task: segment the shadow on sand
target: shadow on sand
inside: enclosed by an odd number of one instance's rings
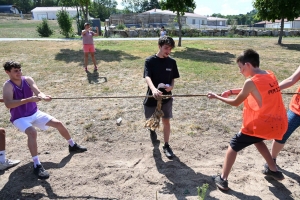
[[[0,199],[6,200],[11,199],[22,199],[22,200],[26,199],[31,200],[46,199],[88,199],[109,200],[109,198],[105,198],[90,196],[60,196],[55,194],[50,184],[45,180],[39,180],[33,173],[33,167],[31,162],[27,164],[17,168],[10,174],[8,182],[4,186],[0,192]],[[71,159],[74,154],[70,154],[60,161],[60,163],[46,162],[42,163],[45,169],[59,169],[64,167]],[[24,190],[36,187],[37,186],[42,186],[45,190],[47,194],[37,192],[33,193],[27,193],[22,191]]]

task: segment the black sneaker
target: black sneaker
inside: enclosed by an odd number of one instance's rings
[[[284,179],[284,177],[281,171],[278,170],[274,172],[275,171],[272,171],[268,168],[265,169],[261,172],[267,176],[269,176],[276,180],[280,181]]]
[[[166,157],[171,158],[173,158],[174,154],[170,146],[169,145],[165,146],[164,144],[163,148],[164,154],[165,152]]]
[[[155,131],[152,131],[150,128],[150,137],[152,142],[158,141],[157,140],[157,135]]]
[[[215,183],[218,188],[225,191],[229,190],[228,184],[228,180],[226,180],[222,179],[220,175],[216,175],[212,176],[212,177]]]
[[[76,142],[72,148],[69,144],[69,152],[72,153],[79,153],[87,151],[87,148],[79,145],[78,145]]]
[[[42,165],[36,165],[38,166],[34,167],[33,166],[34,174],[38,176],[39,179],[48,179],[49,177],[49,173],[44,169]]]

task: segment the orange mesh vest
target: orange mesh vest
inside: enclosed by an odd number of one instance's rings
[[[289,105],[289,109],[298,115],[300,115],[300,95],[296,94],[294,95],[293,95],[292,99]],[[299,87],[296,92],[299,93],[300,91],[300,87]]]
[[[241,130],[242,133],[248,135],[265,139],[276,139],[281,140],[283,136],[287,129],[288,124],[286,111],[283,102],[280,90],[277,80],[272,71],[268,71],[267,70],[268,74],[257,74],[251,78],[260,94],[262,98],[262,105],[260,108],[251,93],[244,102],[243,117],[243,124]]]

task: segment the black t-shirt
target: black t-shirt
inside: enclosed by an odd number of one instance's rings
[[[144,73],[144,79],[146,76],[150,77],[155,87],[157,88],[160,83],[168,84],[171,85],[173,79],[178,78],[179,78],[179,74],[176,62],[175,60],[169,57],[165,58],[160,58],[155,55],[149,57],[145,60]],[[149,106],[156,106],[157,104],[157,100],[153,98],[145,98],[144,103],[144,105]],[[159,90],[163,92],[163,95],[172,95],[171,91],[166,93],[165,89],[161,88]],[[145,95],[152,95],[152,91],[148,85],[147,94]],[[171,99],[163,99],[162,104],[166,103]]]

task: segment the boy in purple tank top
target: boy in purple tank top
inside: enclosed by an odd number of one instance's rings
[[[37,144],[37,130],[33,127],[37,127],[42,130],[46,130],[50,126],[56,128],[63,137],[68,141],[69,145],[69,153],[77,153],[87,151],[87,148],[81,146],[74,142],[70,135],[68,131],[62,123],[55,118],[46,113],[38,110],[36,102],[38,102],[42,100],[47,101],[51,101],[51,96],[46,95],[39,90],[36,84],[32,78],[27,76],[22,76],[21,68],[21,64],[13,61],[9,61],[4,63],[3,67],[10,79],[4,83],[3,90],[3,99],[6,107],[10,109],[11,117],[11,121],[16,128],[25,133],[28,137],[28,145],[34,164],[34,173],[41,179],[45,179],[49,178],[49,174],[43,167],[40,162],[38,157]]]
[[[91,30],[90,25],[89,23],[85,23],[84,26],[84,30],[82,30],[82,37],[83,41],[84,59],[84,67],[85,71],[87,71],[88,59],[88,54],[90,53],[94,66],[94,70],[96,71],[98,69],[96,63],[95,57],[94,55],[95,51],[93,39],[94,36],[98,36],[99,34],[98,27],[96,27],[96,33],[92,31]]]

